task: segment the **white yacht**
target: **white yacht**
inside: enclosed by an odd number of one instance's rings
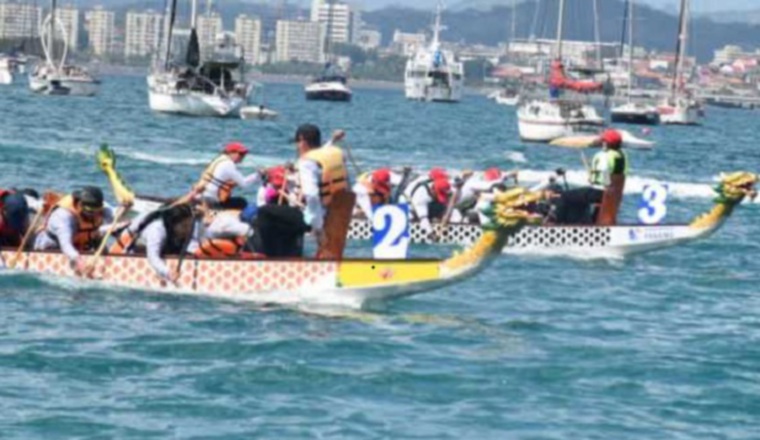
[[[686,80],[684,77],[684,67],[685,53],[688,41],[689,0],[681,0],[679,23],[679,32],[677,48],[676,68],[671,88],[671,95],[658,106],[660,118],[662,124],[676,125],[699,125],[698,120],[700,113],[698,104],[688,97],[685,88]]]
[[[95,78],[84,68],[80,66],[66,64],[68,50],[66,30],[60,22],[55,20],[56,10],[56,0],[51,0],[51,11],[41,25],[40,30],[40,36],[45,60],[36,66],[29,78],[29,87],[34,93],[53,95],[94,96],[99,92],[100,81]],[[54,51],[54,37],[59,30],[63,37],[64,44],[60,60],[56,59]]]
[[[442,29],[441,22],[441,8],[439,4],[433,29],[433,38],[430,45],[420,49],[410,57],[406,64],[405,73],[405,94],[407,99],[414,100],[438,102],[457,102],[461,100],[464,80],[464,66],[452,51],[443,49],[439,37]]]
[[[578,133],[603,126],[605,122],[592,105],[571,101],[566,101],[558,99],[562,90],[567,89],[583,93],[602,91],[603,84],[594,81],[578,80],[566,77],[562,57],[562,34],[565,0],[560,0],[557,34],[557,58],[552,62],[551,71],[550,86],[552,90],[552,98],[548,100],[533,100],[520,105],[517,110],[518,129],[520,138],[525,141],[534,142],[548,142],[561,137],[571,136]]]
[[[352,90],[348,87],[346,76],[341,72],[337,70],[332,70],[329,64],[325,70],[324,74],[314,79],[311,83],[306,85],[304,90],[307,100],[345,101],[350,101],[352,97]]]
[[[162,60],[154,62],[154,66],[147,80],[150,109],[156,112],[204,117],[240,117],[240,110],[247,104],[251,89],[244,81],[244,61],[237,46],[225,38],[218,40],[214,52],[202,63],[196,27],[197,15],[197,0],[192,0],[191,29],[184,66],[173,64],[171,47],[176,13],[176,2],[170,2],[167,10],[162,52],[164,56]]]

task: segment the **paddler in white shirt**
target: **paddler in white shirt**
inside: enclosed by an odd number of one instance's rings
[[[452,189],[448,174],[442,168],[432,168],[428,174],[420,176],[408,184],[404,192],[404,198],[410,204],[411,212],[414,220],[419,221],[421,227],[426,235],[430,240],[437,241],[438,237],[433,228],[431,223],[431,219],[443,219],[450,201],[453,196]]]
[[[476,172],[472,173],[468,172],[463,173],[462,178],[463,183],[461,191],[457,201],[456,208],[458,212],[458,217],[465,219],[469,218],[469,215],[476,206],[480,197],[492,195],[498,190],[504,190],[507,185],[507,180],[515,178],[517,171],[505,172],[495,167],[487,169],[483,172]]]
[[[391,202],[391,194],[393,185],[399,185],[403,177],[387,168],[382,168],[371,172],[364,173],[357,178],[357,183],[353,185],[353,190],[356,195],[356,205],[355,214],[361,214],[368,219],[372,220],[373,207],[387,204]]]

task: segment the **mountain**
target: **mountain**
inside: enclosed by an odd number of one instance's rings
[[[508,39],[511,9],[505,6],[494,6],[487,10],[469,9],[444,12],[443,20],[448,29],[442,35],[444,41],[495,45]],[[694,18],[691,23],[692,37],[689,43],[689,53],[697,56],[700,62],[706,62],[712,59],[714,50],[729,44],[736,44],[749,48],[760,47],[760,26],[742,23],[723,24],[703,18]],[[660,51],[673,52],[675,48],[678,18],[657,8],[641,5],[637,9],[637,45]],[[415,32],[428,29],[432,20],[432,12],[400,7],[391,7],[369,12],[362,15],[364,21],[378,28],[383,34],[386,44],[396,29],[406,32]],[[537,3],[527,2],[520,4],[517,9],[517,38],[526,38],[532,34],[539,38],[554,38],[558,12],[555,1]],[[566,0],[566,13],[565,37],[570,40],[593,40],[593,15],[589,0]],[[615,42],[620,41],[624,0],[605,0],[599,2],[600,32],[602,41]]]
[[[739,11],[717,12],[708,15],[704,15],[703,18],[711,20],[718,23],[737,23],[756,24],[760,24],[760,9],[749,11]]]

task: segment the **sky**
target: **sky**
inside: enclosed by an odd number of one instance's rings
[[[746,10],[755,10],[760,9],[760,0],[692,0],[692,10],[696,13],[705,13],[719,11]],[[368,9],[375,9],[390,5],[399,5],[410,6],[418,8],[433,8],[440,0],[354,0],[354,2],[362,4]],[[643,2],[662,9],[673,10],[677,10],[679,4],[679,0],[639,0]],[[471,2],[467,0],[444,0],[444,4],[450,7],[461,6]],[[511,4],[511,0],[495,0],[491,3]],[[471,3],[477,3],[477,0]]]

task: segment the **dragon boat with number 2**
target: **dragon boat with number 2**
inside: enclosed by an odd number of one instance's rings
[[[616,259],[688,243],[708,237],[718,230],[732,214],[735,208],[746,198],[755,198],[758,175],[746,171],[722,175],[714,189],[717,194],[712,209],[686,224],[656,225],[619,225],[614,223],[606,225],[529,225],[509,238],[502,252],[512,254],[564,256],[586,259],[603,258]],[[437,243],[447,244],[470,245],[481,238],[481,229],[477,224],[451,223],[438,229],[440,238]],[[348,239],[367,240],[372,238],[372,226],[366,219],[352,219]],[[411,243],[432,243],[419,223],[413,222],[410,227]],[[523,191],[523,203],[530,203],[541,200],[542,194]]]
[[[91,277],[85,280],[76,275],[67,257],[58,251],[26,251],[8,248],[0,250],[0,263],[17,271],[96,282],[108,286],[219,297],[227,299],[269,303],[297,303],[335,304],[360,307],[428,291],[470,278],[486,267],[491,260],[500,253],[509,238],[519,231],[529,219],[528,215],[516,205],[520,198],[515,194],[503,194],[497,197],[488,213],[489,223],[483,226],[479,238],[464,250],[444,260],[390,260],[346,259],[333,261],[312,259],[273,260],[261,258],[215,259],[176,256],[165,258],[169,267],[178,271],[180,275],[176,284],[171,285],[156,275],[144,255],[91,256],[95,269]],[[115,158],[110,150],[100,149],[99,164],[108,177],[121,204],[134,202],[134,196],[115,171]]]

